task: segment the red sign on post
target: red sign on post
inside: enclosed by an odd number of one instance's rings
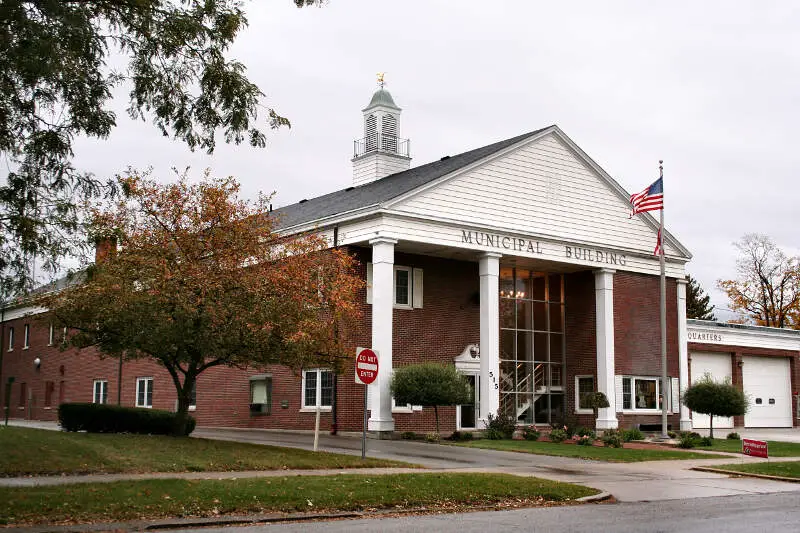
[[[368,385],[374,382],[377,377],[379,365],[377,354],[372,350],[368,348],[357,348],[355,371],[355,382],[361,384]]]
[[[747,439],[742,439],[742,453],[750,456],[757,457],[768,458],[768,446],[766,441],[762,441]]]

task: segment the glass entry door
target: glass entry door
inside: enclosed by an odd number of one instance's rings
[[[466,374],[465,376],[471,388],[471,401],[470,403],[459,406],[458,421],[458,429],[475,429],[477,425],[477,414],[479,411],[478,399],[479,389],[479,376],[475,374]]]

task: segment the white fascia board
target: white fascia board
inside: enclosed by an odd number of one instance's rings
[[[332,226],[343,222],[347,222],[370,216],[378,213],[381,208],[381,204],[373,204],[368,206],[340,213],[300,224],[277,230],[276,233],[280,235],[290,235],[296,233],[300,233]]]
[[[608,248],[607,244],[603,243],[589,242],[571,239],[567,241],[560,237],[544,234],[529,234],[511,230],[507,228],[488,225],[477,226],[471,223],[445,217],[433,217],[398,211],[394,211],[390,209],[384,209],[378,213],[398,219],[406,219],[437,223],[462,229],[467,225],[471,231],[478,230],[493,233],[512,235],[533,240],[541,240],[556,243],[568,243],[587,247]],[[656,257],[649,253],[645,253],[640,250],[629,248],[613,247],[614,250],[622,251],[629,255],[648,259]],[[666,260],[670,263],[685,265],[688,261],[687,257],[667,255]]]
[[[733,327],[711,321],[698,321],[690,319],[687,323],[688,343],[709,344],[714,345],[752,347],[796,351],[800,351],[800,331],[790,330],[760,326]]]
[[[29,316],[41,314],[47,312],[46,308],[39,306],[20,306],[4,310],[3,315],[3,321],[5,322]]]
[[[580,159],[584,161],[590,168],[609,184],[609,185],[625,203],[630,203],[630,194],[611,176],[573,141],[557,126],[553,126],[553,132]],[[665,228],[664,233],[664,238],[669,242],[685,256],[686,261],[690,260],[692,256],[691,252],[683,245]],[[648,211],[641,214],[644,221],[657,231],[661,224]]]

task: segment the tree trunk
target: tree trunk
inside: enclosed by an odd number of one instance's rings
[[[191,400],[191,395],[195,382],[195,377],[187,375],[184,381],[183,386],[177,389],[177,398],[178,402],[174,427],[173,432],[173,436],[182,437],[187,435],[187,425],[189,417],[188,411]]]
[[[434,406],[435,418],[436,431],[436,435],[439,436],[439,423],[438,406]]]
[[[710,438],[713,439],[713,415],[709,415],[710,417]]]

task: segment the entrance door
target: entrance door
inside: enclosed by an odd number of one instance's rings
[[[471,402],[459,406],[458,411],[458,429],[476,429],[477,425],[477,414],[479,410],[478,396],[479,392],[479,376],[475,374],[466,374],[465,376],[471,388]]]

